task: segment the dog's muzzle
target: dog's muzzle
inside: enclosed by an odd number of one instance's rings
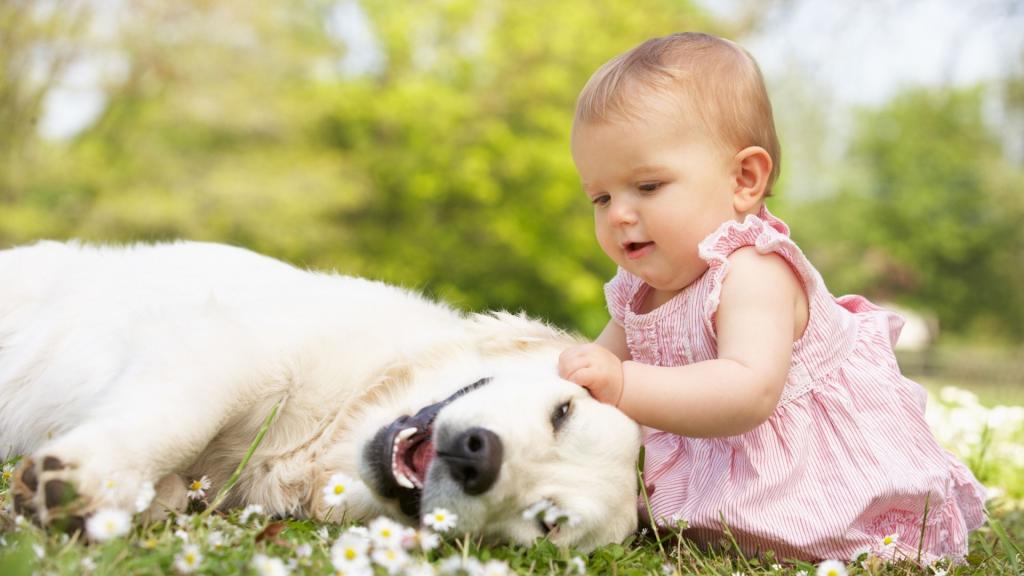
[[[436,456],[446,467],[450,476],[467,495],[478,495],[487,491],[497,479],[501,467],[503,451],[499,437],[487,429],[474,427],[455,435],[434,448],[433,422],[443,408],[462,396],[488,383],[491,378],[483,378],[457,391],[442,401],[424,407],[412,416],[404,415],[379,430],[364,450],[363,459],[369,466],[369,472],[373,477],[369,485],[385,498],[398,500],[402,512],[413,518],[419,518],[421,495],[428,471]]]

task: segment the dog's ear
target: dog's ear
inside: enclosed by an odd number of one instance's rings
[[[582,342],[581,339],[559,329],[532,319],[523,314],[512,314],[501,310],[484,314],[472,315],[474,338],[477,348],[482,354],[499,356],[510,353],[521,352],[546,347],[563,348],[569,345]]]

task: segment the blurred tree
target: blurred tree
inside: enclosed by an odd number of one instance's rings
[[[936,311],[946,332],[1024,338],[1024,236],[1020,225],[1024,220],[1024,193],[1021,170],[1006,161],[999,139],[984,122],[981,90],[957,91],[916,90],[905,93],[880,109],[863,112],[857,126],[846,182],[840,194],[799,206],[797,236],[809,238],[810,254],[837,291],[851,291]]]
[[[36,129],[45,97],[76,60],[80,47],[78,42],[89,19],[88,7],[82,2],[54,0],[43,3],[26,0],[4,0],[0,5],[0,204],[10,207],[21,198],[23,188],[32,177],[32,172],[25,169],[33,163],[37,136]]]
[[[691,3],[657,0],[641,11],[620,2],[437,0],[415,3],[381,0],[360,3],[383,54],[383,67],[360,75],[339,73],[338,61],[361,47],[342,43],[325,25],[343,2],[312,0],[285,3],[278,0],[144,0],[122,15],[114,32],[94,42],[116,50],[119,73],[107,79],[105,108],[100,120],[67,145],[45,144],[45,155],[24,168],[33,175],[20,187],[19,206],[35,206],[32,212],[0,212],[0,241],[9,244],[44,236],[113,240],[147,240],[182,237],[228,241],[306,265],[336,268],[423,289],[471,309],[495,308],[522,309],[565,326],[594,333],[605,321],[601,284],[612,272],[592,237],[589,205],[582,197],[568,151],[568,134],[575,97],[591,72],[605,60],[646,38],[686,28],[716,29]]]
[[[472,309],[493,308],[521,309],[594,335],[607,320],[601,285],[614,271],[593,240],[591,208],[580,191],[567,145],[575,98],[590,74],[604,61],[647,38],[679,30],[715,28],[689,2],[653,1],[642,11],[622,2],[552,2],[427,1],[414,4],[397,0],[379,0],[365,5],[379,32],[388,65],[380,74],[340,85],[333,114],[323,124],[324,139],[363,168],[374,188],[363,204],[343,214],[343,228],[354,231],[352,249],[368,257],[364,270],[397,282],[419,286]]]

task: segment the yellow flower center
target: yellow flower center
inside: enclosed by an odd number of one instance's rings
[[[13,475],[11,471],[6,470],[2,472],[2,478],[5,480],[9,480],[12,476]]]
[[[202,482],[198,480],[194,480],[191,484],[190,486],[191,490],[195,491],[196,490],[200,490],[202,487]]]
[[[112,533],[116,530],[116,525],[114,521],[110,520],[108,520],[105,524],[105,528],[107,532]]]
[[[348,560],[352,560],[356,558],[357,554],[354,549],[349,548],[345,550],[345,558]]]
[[[196,559],[195,555],[191,553],[187,553],[185,556],[185,560],[188,565],[192,565],[196,563]]]
[[[340,485],[335,485],[334,490],[333,490],[335,495],[339,495],[345,492],[345,488],[344,486],[339,484]]]
[[[889,545],[893,543],[894,539],[894,538],[890,536],[886,536],[883,540],[884,545]]]
[[[834,569],[830,569],[827,573],[827,576],[839,576],[839,574],[838,570]]]

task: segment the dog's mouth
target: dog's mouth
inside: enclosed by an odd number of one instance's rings
[[[432,427],[428,426],[425,430],[412,425],[401,430],[394,438],[392,448],[391,472],[397,484],[404,488],[422,490],[425,480],[427,470],[435,455],[432,439]]]
[[[422,492],[427,480],[428,473],[436,454],[433,439],[433,423],[443,408],[459,397],[487,383],[491,379],[485,378],[459,390],[444,400],[424,407],[413,416],[403,415],[379,430],[364,449],[363,458],[369,477],[369,485],[384,498],[397,500],[402,512],[411,518],[419,518]]]

